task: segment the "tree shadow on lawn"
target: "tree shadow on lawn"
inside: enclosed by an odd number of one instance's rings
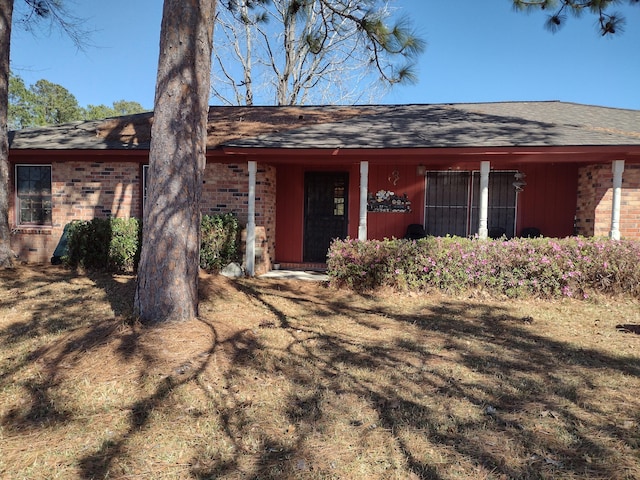
[[[515,478],[575,477],[580,478],[630,478],[640,473],[634,450],[640,447],[637,425],[640,420],[640,402],[634,397],[626,397],[613,409],[598,397],[604,393],[617,400],[597,378],[615,375],[640,379],[640,358],[628,356],[614,356],[592,348],[582,348],[538,333],[530,318],[515,315],[509,306],[450,300],[435,305],[427,303],[408,316],[388,307],[359,308],[339,296],[320,292],[314,299],[297,300],[295,290],[261,284],[240,284],[240,289],[272,312],[292,337],[287,350],[273,363],[293,384],[323,392],[322,397],[336,399],[352,394],[365,400],[402,454],[410,471],[420,478],[444,478],[446,468],[430,460],[410,437],[420,435],[433,447],[447,453],[450,462],[479,467],[489,476]],[[318,318],[342,318],[346,315],[374,336],[385,322],[396,322],[419,334],[415,340],[398,334],[395,342],[370,340],[364,334],[359,340],[319,326]],[[329,401],[289,397],[291,422],[321,429]],[[277,307],[283,299],[304,306],[309,315],[293,316]],[[272,458],[261,459],[254,478],[271,478]],[[301,435],[289,452],[304,451],[306,439]],[[260,372],[265,364],[237,365]],[[216,468],[198,478],[212,478],[221,471]],[[297,469],[290,464],[286,473],[295,477]],[[374,383],[369,377],[387,379]]]
[[[82,478],[105,478],[116,473],[114,465],[130,456],[130,439],[152,429],[154,411],[171,404],[171,393],[188,383],[197,387],[213,406],[207,413],[218,417],[224,440],[232,446],[230,455],[212,454],[210,440],[193,440],[195,453],[190,462],[190,476],[202,479],[237,475],[240,470],[249,478],[325,478],[346,472],[356,456],[378,452],[371,462],[392,465],[421,479],[436,479],[477,474],[489,477],[528,478],[568,477],[587,478],[631,478],[638,473],[638,461],[633,452],[640,444],[637,427],[640,422],[640,404],[636,398],[618,398],[599,384],[598,376],[640,377],[640,360],[636,357],[612,356],[596,349],[582,348],[544,336],[506,305],[452,300],[408,302],[400,308],[350,293],[319,288],[301,293],[293,282],[238,281],[232,285],[247,301],[246,309],[257,308],[274,317],[275,321],[250,324],[236,331],[220,332],[225,326],[217,311],[198,320],[206,337],[195,352],[182,355],[183,361],[160,366],[163,374],[151,390],[127,403],[127,427],[114,438],[104,438],[97,448],[76,461]],[[57,389],[67,367],[82,356],[91,355],[111,341],[123,361],[139,361],[140,385],[145,372],[158,368],[159,352],[149,341],[149,330],[104,313],[89,323],[68,324],[54,345],[31,344],[39,335],[50,333],[51,325],[82,313],[82,299],[96,287],[80,285],[58,310],[34,300],[32,317],[0,332],[0,341],[4,346],[24,342],[26,353],[0,375],[0,386],[11,380],[14,374],[46,359],[37,380],[27,379],[22,384],[30,396],[28,408],[9,410],[0,421],[9,436],[74,421],[74,412],[56,408]],[[264,380],[286,384],[275,413],[264,406],[247,403],[245,390],[272,388]],[[225,403],[205,382],[215,354],[223,352],[230,361],[224,372]],[[105,291],[111,305],[119,305],[128,290],[105,276],[93,282]],[[277,432],[272,428],[258,428],[275,415],[292,424],[291,431]],[[223,308],[226,289],[215,290],[204,301]],[[284,347],[271,345],[269,334],[284,336]],[[601,394],[620,404],[606,405],[596,399]],[[176,325],[154,329],[180,335]],[[34,288],[46,288],[47,280],[40,278]],[[257,445],[248,451],[247,438],[254,438]],[[28,290],[29,282],[11,287]],[[389,473],[380,466],[378,479]],[[334,451],[325,445],[337,441]]]
[[[18,342],[45,335],[71,331],[87,322],[89,317],[104,314],[128,318],[131,314],[133,280],[131,276],[114,276],[107,274],[91,273],[83,274],[61,267],[35,266],[27,269],[2,271],[0,279],[7,290],[2,302],[3,310],[13,311],[27,303],[32,316],[22,321],[14,321],[3,333],[3,342],[8,343]],[[110,311],[97,311],[87,310],[86,304],[92,300],[99,301],[105,298],[111,306]],[[104,297],[100,298],[99,290],[104,291]]]
[[[209,348],[178,366],[165,375],[155,386],[152,393],[143,396],[129,405],[128,425],[125,431],[114,438],[103,442],[98,450],[86,455],[78,461],[81,477],[89,479],[98,478],[109,478],[118,472],[114,468],[114,463],[121,458],[126,458],[130,454],[127,450],[128,444],[134,436],[142,434],[148,430],[152,421],[151,416],[153,412],[165,405],[175,389],[190,382],[194,382],[207,367],[217,346],[215,328],[209,324],[214,340],[210,343]],[[140,369],[141,374],[140,383],[144,382],[143,375],[154,367],[156,360],[156,351],[147,349],[140,341],[131,341],[131,346],[138,351],[138,356],[142,353],[147,365]],[[124,352],[126,357],[131,355]]]
[[[6,270],[1,273],[3,286],[7,288],[2,304],[5,315],[5,325],[0,331],[0,346],[7,352],[12,352],[13,356],[7,357],[0,372],[0,386],[8,384],[16,373],[23,371],[33,373],[34,368],[39,371],[31,377],[19,382],[29,396],[28,409],[17,407],[9,410],[0,422],[8,430],[20,431],[48,427],[67,422],[73,418],[73,412],[57,407],[56,391],[60,386],[60,376],[79,358],[119,336],[122,323],[117,310],[93,309],[88,305],[96,305],[104,299],[100,293],[101,288],[112,305],[123,305],[123,293],[130,289],[128,282],[118,282],[108,275],[102,275],[93,280],[86,276],[61,267],[32,266],[27,269]]]
[[[163,331],[173,328],[172,338],[179,336],[179,324],[147,326],[140,325],[131,316],[135,278],[131,276],[116,276],[93,272],[82,274],[58,267],[29,267],[19,272],[3,271],[1,281],[7,288],[2,308],[7,319],[0,327],[0,345],[15,354],[0,363],[0,393],[5,389],[20,390],[23,397],[5,410],[0,420],[0,426],[9,438],[19,442],[23,434],[47,435],[55,430],[71,426],[83,414],[64,407],[70,387],[69,375],[77,365],[85,360],[96,363],[95,367],[109,371],[108,361],[127,364],[138,373],[137,383],[141,393],[151,386],[152,393],[137,395],[122,407],[128,412],[127,427],[123,433],[100,440],[102,433],[95,433],[99,446],[95,451],[75,460],[81,478],[106,478],[114,475],[114,462],[130,455],[127,449],[131,439],[149,428],[152,412],[167,404],[173,391],[183,385],[193,382],[199,384],[199,376],[208,367],[216,349],[228,347],[234,354],[233,361],[239,363],[258,346],[242,331],[219,343],[215,325],[205,321],[194,320],[210,333],[195,353],[167,355],[162,350]],[[159,382],[147,377],[151,371],[162,372]],[[20,309],[20,318],[10,318],[12,310]],[[224,301],[225,290],[213,290]],[[108,359],[99,359],[105,353]],[[132,379],[122,378],[125,383]]]
[[[505,436],[506,445],[515,443],[525,451],[532,464],[515,468],[504,463],[500,456],[488,451],[483,442],[475,442],[463,431],[475,425],[466,425],[458,431],[435,435],[439,442],[452,445],[460,452],[477,460],[494,471],[518,478],[537,478],[541,464],[551,468],[555,475],[576,475],[581,477],[614,478],[627,478],[626,467],[638,474],[637,458],[629,457],[620,462],[598,463],[592,459],[620,459],[620,451],[626,447],[628,453],[639,446],[640,440],[636,432],[622,426],[625,420],[632,419],[633,426],[637,425],[639,404],[636,400],[620,409],[627,415],[623,419],[611,417],[606,405],[597,402],[600,388],[596,382],[599,374],[615,374],[640,378],[640,360],[636,357],[611,356],[595,349],[577,347],[536,333],[534,328],[522,327],[523,319],[511,316],[504,310],[459,302],[445,302],[417,321],[423,328],[444,334],[448,339],[446,349],[457,353],[458,361],[477,376],[478,380],[440,376],[449,383],[444,394],[448,397],[467,399],[473,404],[483,408],[494,435]],[[562,435],[569,436],[569,441],[556,438],[548,432],[539,432],[522,422],[521,411],[530,415],[531,410],[541,417],[551,416]],[[398,321],[416,322],[416,317],[397,316]],[[385,416],[391,426],[395,423],[392,417]]]

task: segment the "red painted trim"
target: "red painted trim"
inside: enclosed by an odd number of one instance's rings
[[[43,157],[50,161],[60,162],[69,161],[78,161],[80,157],[86,157],[86,162],[93,162],[98,161],[102,162],[111,160],[122,162],[147,162],[149,157],[149,151],[131,150],[53,150],[40,149],[36,150],[10,150],[9,154],[9,158],[12,163],[18,163],[14,158],[20,158],[19,163],[41,162]],[[29,159],[33,156],[33,160]]]
[[[219,162],[223,163],[253,160],[266,163],[325,164],[331,163],[336,165],[354,162],[369,161],[374,163],[394,161],[415,165],[424,164],[430,167],[450,167],[464,169],[482,160],[488,160],[496,165],[534,163],[557,163],[561,162],[588,163],[599,163],[622,159],[629,163],[640,163],[640,146],[635,145],[629,146],[550,146],[528,147],[498,147],[492,148],[478,147],[381,149],[321,149],[216,147],[207,151],[208,162]],[[85,150],[10,149],[9,157],[12,162],[14,158],[20,158],[20,162],[29,162],[28,157],[34,157],[34,161],[42,162],[43,156],[59,161],[74,160],[84,156],[88,162],[95,161],[98,156],[100,161],[111,160],[139,162],[148,161],[149,150],[115,150],[111,149]]]
[[[525,157],[533,156],[538,158],[526,160],[540,162],[549,162],[568,161],[582,163],[588,163],[596,161],[610,161],[614,159],[623,159],[633,162],[640,162],[640,146],[622,146],[551,146],[529,147],[497,147],[493,148],[479,147],[433,148],[377,149],[283,149],[268,148],[254,149],[230,147],[223,147],[221,151],[207,153],[209,157],[247,155],[259,157],[263,161],[278,163],[304,163],[310,161],[331,161],[338,163],[345,161],[377,161],[381,159],[388,161],[390,157],[397,157],[403,161],[419,164],[423,162],[431,163],[435,162],[450,163],[452,157],[456,157],[458,162],[481,161],[471,157],[477,157],[494,162],[523,162]]]

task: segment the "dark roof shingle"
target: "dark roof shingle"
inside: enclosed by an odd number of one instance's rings
[[[531,146],[589,146],[640,145],[640,111],[619,109],[551,101],[547,102],[507,102],[463,104],[349,106],[261,107],[211,107],[209,113],[208,147],[273,148],[356,149],[478,147]],[[14,150],[36,149],[55,150],[149,150],[152,112],[131,116],[22,130],[10,133],[10,148]]]

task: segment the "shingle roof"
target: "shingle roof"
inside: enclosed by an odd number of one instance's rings
[[[615,109],[557,102],[510,102],[504,103],[421,105],[383,106],[373,107],[374,111],[344,121],[320,124],[307,128],[231,141],[226,145],[238,147],[286,148],[372,148],[376,149],[395,148],[497,147],[514,146],[553,146],[640,145],[640,111]]]
[[[548,102],[512,102],[461,104],[291,107],[211,107],[209,114],[208,147],[213,148],[222,146],[241,148],[337,148],[354,149],[478,147],[531,146],[587,146],[640,145],[640,111],[610,108],[552,101]],[[10,148],[14,150],[35,149],[64,150],[70,149],[89,150],[148,150],[152,112],[131,116],[10,132]]]
[[[96,121],[75,122],[56,126],[33,128],[10,132],[10,149],[39,149],[62,150],[72,149],[87,150],[149,150],[153,112],[145,113]],[[271,106],[249,107],[237,107],[215,106],[209,108],[208,125],[208,148],[215,148],[232,139],[248,138],[267,133],[277,133],[282,131],[320,123],[339,121],[356,115],[360,115],[367,111],[366,107],[331,106],[311,107],[275,107]]]
[[[120,126],[117,134],[103,135],[104,125],[115,120],[109,119],[98,121],[75,122],[55,126],[31,128],[9,132],[9,145],[11,150],[31,150],[35,149],[56,150],[111,150],[134,149],[149,149],[150,133],[150,121],[153,113],[146,113],[119,119]]]

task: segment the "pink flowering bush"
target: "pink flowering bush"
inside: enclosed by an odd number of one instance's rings
[[[353,289],[359,291],[372,289],[385,284],[392,276],[390,272],[390,258],[397,248],[394,241],[361,242],[350,238],[343,240],[335,240],[330,247],[328,255],[328,271],[336,272],[336,276],[332,276],[336,283],[344,284]]]
[[[437,238],[433,237],[414,241],[394,239],[362,241],[350,239],[333,241],[328,256],[328,272],[332,285],[345,285],[357,291],[369,290],[384,286],[413,291],[437,289],[456,293],[466,289],[482,289],[511,297],[535,296],[540,297],[567,297],[586,298],[590,292],[633,295],[640,298],[640,242],[626,241],[614,241],[598,238],[573,238],[559,239],[543,238],[481,241],[456,237]]]

